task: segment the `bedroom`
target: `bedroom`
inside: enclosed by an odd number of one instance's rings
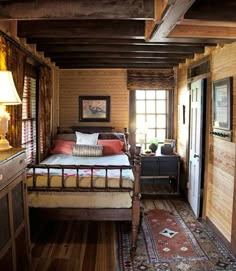
[[[187,191],[188,154],[189,100],[188,85],[191,81],[188,74],[189,68],[194,68],[194,64],[200,62],[208,56],[210,60],[210,67],[211,77],[206,73],[208,88],[210,94],[212,81],[233,76],[233,103],[232,110],[233,114],[232,127],[233,132],[232,143],[212,136],[206,131],[205,136],[209,141],[205,149],[209,159],[206,159],[204,180],[205,184],[203,213],[215,227],[218,232],[230,243],[235,251],[236,230],[235,221],[236,212],[235,203],[235,97],[235,55],[236,45],[234,41],[235,37],[235,17],[230,12],[229,6],[215,5],[216,12],[209,13],[209,5],[213,3],[209,0],[203,8],[206,12],[201,14],[203,18],[198,18],[199,21],[208,19],[203,16],[209,16],[211,28],[203,25],[201,29],[195,20],[195,35],[201,38],[207,44],[205,37],[207,35],[209,44],[215,46],[206,46],[204,51],[197,51],[194,56],[180,60],[174,69],[176,83],[174,87],[172,120],[173,126],[171,137],[177,140],[177,150],[181,157],[181,185],[183,192]],[[112,63],[102,62],[89,64],[100,68],[92,69],[86,65],[73,68],[73,59],[68,52],[68,61],[71,65],[72,70],[66,68],[66,60],[58,59],[58,63],[65,66],[59,69],[55,66],[56,58],[52,64],[49,58],[44,56],[42,46],[39,39],[39,46],[28,44],[24,38],[17,38],[16,19],[22,19],[22,8],[18,9],[20,13],[16,13],[13,0],[9,6],[5,0],[2,11],[10,10],[11,14],[15,14],[15,20],[7,20],[5,15],[1,13],[0,29],[6,35],[11,37],[23,48],[30,52],[31,56],[36,56],[36,61],[39,60],[51,67],[53,87],[52,91],[52,121],[49,125],[52,129],[51,134],[48,129],[44,135],[55,135],[58,126],[66,127],[79,124],[78,119],[78,95],[111,96],[111,109],[110,122],[100,123],[84,123],[80,125],[91,126],[112,126],[118,131],[123,131],[123,128],[131,125],[129,118],[131,114],[130,110],[129,99],[133,92],[128,90],[127,83],[127,71],[136,68],[160,69],[164,67],[163,63],[156,63],[152,60],[147,60],[143,63],[129,64],[131,58],[135,61],[134,55],[127,60],[126,67],[122,66],[122,61],[115,63],[113,54]],[[211,99],[209,95],[207,108],[206,125],[210,132],[212,127],[210,119]],[[34,19],[43,15],[44,8],[42,13],[30,15],[30,11],[24,15]],[[90,38],[97,38],[99,30],[92,31]],[[125,10],[118,4],[117,16]],[[71,37],[77,33],[83,35],[84,27],[82,31],[69,33]],[[4,69],[3,57],[1,49],[1,69]],[[11,139],[10,143],[14,146],[20,146]],[[181,115],[185,107],[185,122]],[[184,23],[179,30],[175,35],[181,35],[180,29],[184,28]],[[31,65],[35,63],[34,57],[29,61]],[[186,39],[194,36],[187,33]],[[205,34],[206,28],[213,29]],[[50,10],[49,4],[45,1],[46,7]],[[201,6],[203,1],[195,1]],[[228,22],[223,22],[223,18],[228,18]],[[111,35],[112,29],[108,29],[108,34]],[[124,28],[121,24],[117,31]],[[169,58],[176,57],[172,53]],[[133,10],[129,7],[126,12]],[[91,50],[85,57],[90,56]],[[168,1],[159,1],[164,4]],[[225,189],[218,188],[223,185]],[[55,17],[61,16],[55,13]],[[122,60],[126,58],[124,53]],[[201,43],[200,49],[204,48]],[[54,52],[55,56],[60,53]],[[35,29],[32,23],[31,28]],[[217,7],[221,12],[217,12]],[[86,30],[91,30],[92,26]],[[29,74],[33,73],[29,69]],[[108,9],[108,13],[112,11]],[[220,210],[217,214],[216,210]]]

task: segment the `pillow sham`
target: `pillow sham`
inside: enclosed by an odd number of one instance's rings
[[[102,145],[103,147],[103,155],[109,155],[121,154],[125,153],[121,150],[123,150],[124,142],[123,142],[119,140],[114,139],[112,140],[98,140],[98,145]]]
[[[89,157],[95,157],[102,156],[103,154],[103,146],[101,145],[89,145],[77,144],[75,145],[74,145],[72,153],[74,156]]]
[[[75,145],[75,142],[74,141],[70,141],[58,139],[55,139],[54,142],[54,146],[50,151],[51,154],[72,154],[72,150],[74,145]]]
[[[88,134],[77,132],[76,133],[76,144],[91,145],[96,145],[97,143],[99,133],[98,135],[98,133]]]

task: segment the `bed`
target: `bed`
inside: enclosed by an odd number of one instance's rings
[[[30,211],[40,217],[54,219],[93,220],[131,221],[132,226],[131,237],[131,244],[132,250],[135,250],[138,230],[140,222],[140,187],[139,183],[140,171],[140,162],[138,156],[132,162],[128,152],[128,133],[123,133],[107,132],[87,134],[76,131],[72,133],[59,133],[54,141],[55,145],[52,149],[52,154],[39,164],[29,164],[27,172],[28,200]],[[94,144],[84,144],[84,140],[90,140],[95,135]]]

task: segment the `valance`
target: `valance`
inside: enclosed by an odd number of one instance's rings
[[[139,90],[137,89],[148,90],[152,89],[159,90],[173,90],[174,86],[174,71],[171,69],[133,69],[131,70],[127,70],[127,88],[130,90]]]

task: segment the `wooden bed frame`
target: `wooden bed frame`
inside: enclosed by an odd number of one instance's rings
[[[128,166],[104,166],[96,165],[98,166],[66,165],[53,165],[53,166],[42,164],[31,164],[27,166],[33,170],[33,187],[28,187],[29,191],[54,191],[57,193],[71,191],[101,192],[128,192],[132,193],[132,204],[131,208],[108,208],[91,208],[30,208],[30,213],[34,218],[35,215],[41,219],[70,220],[104,221],[130,221],[132,226],[131,233],[131,249],[134,253],[136,246],[136,242],[140,224],[140,174],[141,168],[139,156],[139,149],[138,149],[132,165]],[[121,173],[119,183],[119,187],[113,188],[108,187],[108,179],[106,175],[105,186],[103,189],[93,187],[93,172],[96,168],[108,170],[111,169],[119,169]],[[81,188],[79,184],[79,178],[78,174],[79,170],[85,168],[90,169],[92,174],[91,181],[91,188]],[[35,186],[35,170],[38,168],[45,168],[48,170],[47,179],[48,186],[41,188]],[[62,169],[62,187],[56,189],[50,186],[50,168]],[[65,169],[76,169],[77,173],[76,180],[77,186],[72,188],[65,187],[63,173]],[[122,187],[122,170],[133,169],[134,179],[133,188],[126,188]],[[126,145],[128,146],[128,134],[126,128],[125,133]],[[105,138],[109,138],[109,133],[107,133]]]

